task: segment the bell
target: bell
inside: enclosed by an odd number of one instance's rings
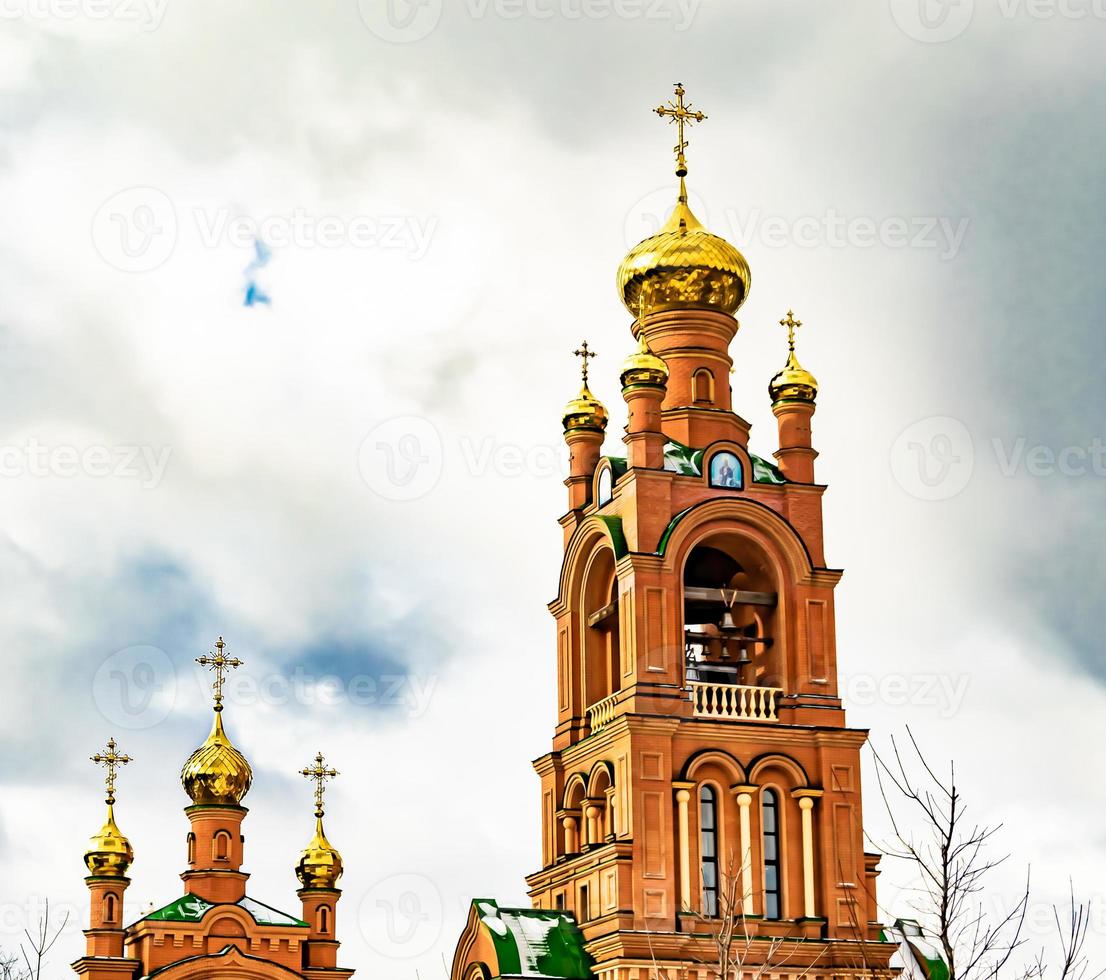
[[[736,628],[731,609],[727,608],[722,618],[720,625],[720,629],[724,631],[737,629]]]

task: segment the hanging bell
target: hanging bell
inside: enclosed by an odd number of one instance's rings
[[[731,631],[736,629],[736,627],[731,609],[727,608],[724,613],[720,625],[720,629],[724,631]]]

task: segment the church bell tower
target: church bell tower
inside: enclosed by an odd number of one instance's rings
[[[563,561],[556,598],[548,606],[556,622],[556,722],[551,750],[534,762],[541,782],[541,867],[527,878],[532,910],[504,910],[478,899],[454,961],[453,980],[510,976],[503,937],[515,938],[511,917],[537,919],[559,941],[534,950],[534,925],[519,927],[514,950],[530,950],[538,975],[616,980],[728,976],[745,971],[820,978],[842,975],[888,976],[893,947],[881,942],[875,893],[878,857],[863,850],[860,752],[867,734],[847,726],[838,690],[833,594],[842,572],[827,565],[811,428],[819,385],[798,362],[794,341],[801,322],[787,312],[788,357],[768,388],[779,431],[774,464],[749,452],[750,426],[734,409],[729,381],[738,312],[751,287],[750,267],[737,248],[704,228],[687,205],[686,127],[704,119],[677,84],[674,99],[654,111],[676,125],[677,201],[664,227],[629,251],[618,271],[618,289],[630,316],[634,347],[619,373],[628,416],[622,455],[602,455],[609,415],[587,386],[588,345],[583,345],[584,387],[564,409],[564,432],[570,453]],[[718,935],[731,935],[730,959],[720,972]],[[576,942],[580,957],[561,955]]]

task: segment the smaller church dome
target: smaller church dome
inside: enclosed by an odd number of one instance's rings
[[[592,394],[585,381],[578,395],[565,406],[563,418],[563,425],[566,432],[581,429],[589,429],[603,432],[608,422],[608,413],[602,403]]]
[[[666,384],[669,373],[666,363],[649,349],[643,332],[639,338],[639,348],[625,360],[620,377],[623,388],[639,385],[648,385],[661,388]]]
[[[733,315],[744,302],[751,284],[751,273],[747,262],[738,249],[724,239],[707,231],[688,207],[685,182],[681,176],[678,201],[670,216],[658,233],[637,244],[625,257],[618,270],[618,286],[623,304],[636,317],[663,310],[693,308],[718,310]]]
[[[133,859],[133,850],[129,841],[120,831],[114,820],[113,807],[109,803],[106,821],[98,833],[90,839],[89,849],[83,857],[91,876],[124,878]]]
[[[814,402],[818,392],[818,383],[814,376],[800,365],[793,350],[789,354],[785,367],[772,378],[768,388],[772,402],[791,401]]]
[[[192,753],[182,768],[181,779],[185,790],[195,804],[224,804],[237,805],[249,790],[252,780],[252,769],[244,756],[230,741],[223,728],[220,707],[217,707],[211,731],[204,743]]]
[[[304,889],[333,889],[343,872],[343,864],[341,855],[326,838],[321,816],[316,816],[316,833],[303,852],[296,869],[297,875]]]

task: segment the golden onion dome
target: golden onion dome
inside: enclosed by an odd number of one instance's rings
[[[89,849],[83,857],[91,876],[124,878],[133,859],[133,850],[129,841],[120,831],[114,820],[113,807],[109,802],[106,821],[99,832],[90,839]]]
[[[685,182],[681,176],[678,201],[670,216],[658,233],[640,242],[626,255],[618,270],[618,284],[622,302],[635,317],[664,310],[691,308],[718,310],[733,315],[743,303],[751,287],[751,271],[743,255],[726,240],[707,231],[688,207]]]
[[[639,337],[639,348],[624,361],[620,378],[623,388],[640,385],[647,385],[655,387],[665,387],[669,373],[666,363],[649,349],[643,332]]]
[[[818,392],[818,383],[814,376],[800,365],[792,348],[789,354],[785,367],[773,377],[768,386],[769,393],[774,403],[784,401],[814,402]]]
[[[600,432],[604,431],[608,422],[608,413],[602,403],[592,394],[585,381],[577,397],[566,404],[563,417],[563,425],[566,432],[575,430],[588,429]]]
[[[249,790],[252,779],[252,770],[247,760],[231,742],[224,731],[221,719],[221,711],[217,706],[211,731],[204,743],[192,753],[182,768],[181,779],[185,790],[195,804],[228,804],[237,805]]]
[[[333,889],[343,872],[343,862],[340,854],[326,838],[323,828],[322,817],[317,814],[315,834],[303,852],[296,869],[297,875],[304,889]]]

